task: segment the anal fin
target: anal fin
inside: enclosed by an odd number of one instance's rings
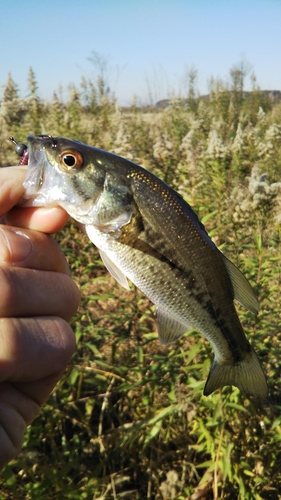
[[[156,307],[156,311],[158,331],[158,335],[159,341],[163,344],[169,344],[174,342],[190,329],[193,327],[186,323],[182,323],[174,319],[169,313],[158,307]]]

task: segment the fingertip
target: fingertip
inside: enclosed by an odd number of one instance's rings
[[[44,208],[44,207],[15,207],[7,213],[5,217],[5,223],[11,225],[39,231],[46,233],[53,233],[61,229],[66,223],[69,217],[67,213],[63,208],[59,207]]]

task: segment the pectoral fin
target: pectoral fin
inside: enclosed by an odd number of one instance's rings
[[[156,311],[158,330],[158,335],[159,341],[163,344],[169,344],[174,342],[190,329],[193,327],[187,323],[183,323],[179,322],[172,317],[169,313],[158,307],[157,306]]]
[[[243,274],[239,270],[237,267],[222,254],[221,254],[232,284],[234,292],[234,299],[247,309],[256,314],[258,313],[259,309],[259,303],[254,293],[250,284]]]
[[[105,266],[108,270],[110,273],[121,286],[128,290],[130,290],[128,282],[126,277],[122,271],[115,265],[105,252],[99,249],[99,252],[102,260]]]
[[[120,285],[126,289],[130,290],[128,282],[126,277],[124,274],[108,256],[106,253],[98,248],[101,258],[105,266],[109,272]],[[98,247],[96,243],[96,240],[94,236],[96,230],[94,226],[89,224],[84,225],[76,221],[77,224],[80,228],[89,238],[92,242],[94,244]]]

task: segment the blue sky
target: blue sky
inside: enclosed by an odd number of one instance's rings
[[[95,79],[95,67],[88,59],[94,51],[106,57],[109,67],[108,76],[111,87],[121,105],[130,105],[135,94],[142,103],[148,102],[150,92],[154,101],[164,98],[173,92],[184,92],[184,75],[187,68],[195,68],[198,72],[198,88],[201,95],[208,92],[208,79],[212,76],[227,80],[230,68],[244,59],[250,63],[257,78],[257,82],[262,89],[281,90],[281,0],[78,0],[52,0],[44,1],[18,0],[11,2],[0,0],[0,89],[2,94],[9,70],[23,97],[27,95],[27,76],[30,65],[35,72],[41,99],[50,99],[61,84],[65,90],[72,83],[78,86],[82,76]],[[250,89],[250,78],[246,86]]]

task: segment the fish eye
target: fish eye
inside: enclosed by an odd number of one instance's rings
[[[81,153],[75,150],[64,150],[59,156],[60,163],[63,168],[67,170],[77,169],[83,166],[84,161],[83,157]]]

